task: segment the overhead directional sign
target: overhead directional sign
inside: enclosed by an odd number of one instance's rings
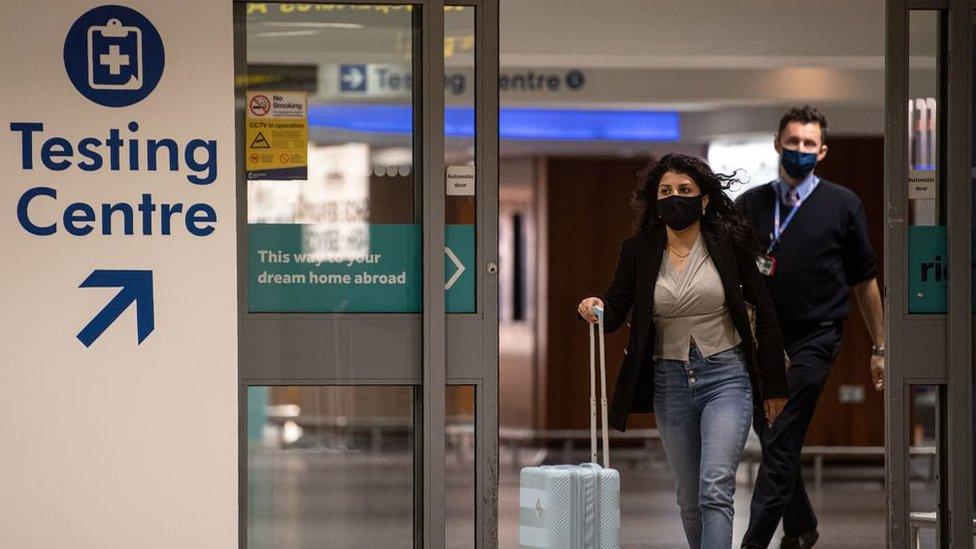
[[[121,287],[120,292],[78,333],[77,338],[87,347],[91,346],[114,321],[133,303],[136,307],[138,344],[142,343],[155,328],[152,271],[146,270],[95,270],[81,283],[80,288],[107,287]]]
[[[366,65],[358,64],[354,65],[341,65],[340,70],[340,89],[344,92],[365,92],[367,80]]]

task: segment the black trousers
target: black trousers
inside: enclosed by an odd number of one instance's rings
[[[789,399],[783,411],[772,427],[767,427],[762,402],[756,402],[753,424],[762,444],[762,459],[751,504],[749,525],[742,546],[764,548],[768,546],[782,518],[786,536],[797,536],[817,528],[817,518],[802,480],[801,453],[805,436],[841,341],[842,327],[839,323],[789,331],[784,329],[784,342],[792,363],[788,373]]]

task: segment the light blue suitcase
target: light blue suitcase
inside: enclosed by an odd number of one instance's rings
[[[520,488],[519,543],[521,548],[596,549],[619,549],[620,512],[619,497],[620,476],[616,470],[609,468],[609,452],[603,319],[602,309],[595,309],[598,316],[601,393],[603,465],[597,464],[595,342],[594,326],[590,324],[591,434],[591,462],[578,465],[563,465],[528,467],[522,469],[520,475]]]

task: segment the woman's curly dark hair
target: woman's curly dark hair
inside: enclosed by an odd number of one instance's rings
[[[714,173],[706,162],[700,158],[688,155],[672,153],[652,162],[640,174],[641,185],[634,197],[635,204],[642,210],[638,232],[648,231],[663,224],[656,211],[658,188],[664,173],[673,172],[687,175],[700,187],[703,196],[709,196],[708,204],[702,220],[702,230],[724,235],[743,249],[755,254],[761,251],[753,229],[747,220],[735,207],[732,201],[724,191],[741,182],[732,174]]]

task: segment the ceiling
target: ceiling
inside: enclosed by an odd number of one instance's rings
[[[502,90],[503,107],[672,110],[681,113],[681,143],[701,144],[717,137],[770,132],[783,109],[796,104],[812,102],[827,114],[833,134],[883,134],[884,78],[884,2],[880,0],[822,0],[817,2],[788,0],[500,0],[500,60],[503,73],[582,71],[586,76],[586,87],[573,91]],[[274,4],[249,4],[269,7],[264,14],[256,7],[248,17],[248,57],[254,63],[308,63],[318,66],[319,94],[325,82],[335,88],[335,76],[328,76],[341,63],[373,63],[410,72],[411,13],[398,8],[374,6],[308,13],[275,11]],[[935,17],[916,11],[911,30],[913,79],[919,94],[928,93],[934,82]],[[447,13],[447,38],[457,48],[447,62],[448,70],[470,71],[472,44],[462,40],[472,34],[473,9]],[[533,150],[524,143],[510,145],[511,150]],[[453,101],[470,104],[470,95],[459,95]],[[389,100],[393,95],[371,99]]]

